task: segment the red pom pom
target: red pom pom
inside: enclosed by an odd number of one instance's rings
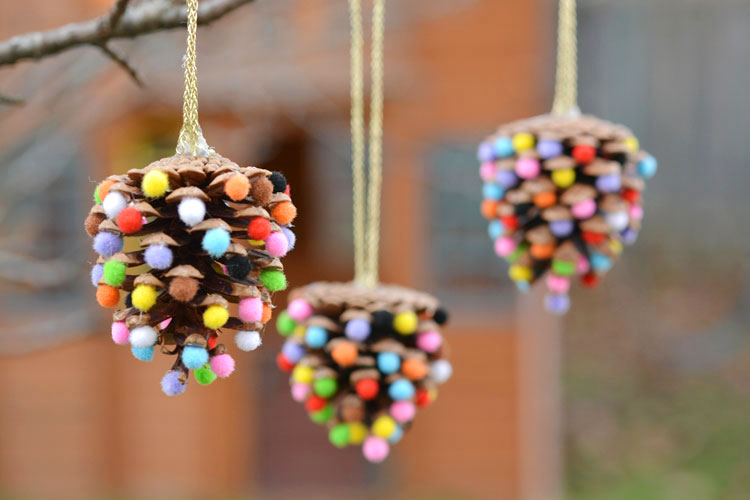
[[[520,225],[518,217],[514,215],[515,216],[507,216],[499,217],[502,223],[504,228],[505,228],[509,231],[515,231]]]
[[[632,189],[624,189],[621,194],[621,197],[628,202],[632,204],[636,204],[640,201],[641,195],[639,191]]]
[[[208,339],[208,346],[209,350],[213,350],[216,347],[217,343],[217,337],[213,336],[210,336]]]
[[[592,245],[598,245],[605,242],[607,238],[607,235],[600,233],[595,233],[586,231],[582,231],[582,238],[587,244]]]
[[[317,395],[312,395],[305,401],[305,406],[308,412],[315,412],[320,410],[324,408],[328,402],[323,398]]]
[[[584,165],[590,163],[596,156],[596,149],[589,145],[581,144],[574,147],[572,151],[572,155],[578,164],[582,164]]]
[[[280,352],[276,358],[276,364],[280,370],[287,373],[291,373],[295,365],[284,356],[284,354]]]
[[[586,286],[592,288],[598,285],[599,281],[599,275],[590,272],[583,275],[581,279],[582,283]]]
[[[261,217],[252,219],[248,226],[248,234],[250,238],[254,240],[263,241],[270,235],[271,229],[271,224],[269,220]]]
[[[430,398],[429,391],[425,389],[419,389],[416,393],[416,403],[418,407],[425,407],[431,402]]]
[[[375,398],[378,394],[379,390],[379,385],[377,381],[371,378],[367,378],[361,380],[356,383],[355,389],[358,395],[364,400],[371,400]]]
[[[132,207],[127,207],[121,211],[117,217],[117,223],[121,231],[126,234],[134,233],[140,230],[143,226],[142,215],[139,210],[131,206]]]

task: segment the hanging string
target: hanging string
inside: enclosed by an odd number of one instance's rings
[[[351,29],[351,123],[352,147],[355,275],[355,281],[370,288],[376,286],[378,279],[378,271],[380,228],[380,214],[382,179],[383,96],[383,82],[384,68],[383,59],[385,12],[385,0],[374,0],[372,21],[371,68],[371,88],[369,134],[369,152],[368,163],[369,185],[366,190],[364,159],[364,143],[363,41],[361,5],[360,0],[349,0]]]
[[[576,0],[559,0],[558,38],[556,79],[553,106],[553,113],[558,115],[573,114],[579,114],[577,99],[577,33]]]
[[[198,107],[196,39],[197,35],[198,8],[199,0],[186,0],[187,14],[187,43],[184,61],[185,79],[183,101],[183,124],[179,136],[177,150],[177,154],[207,155],[212,152],[203,136],[198,119]]]

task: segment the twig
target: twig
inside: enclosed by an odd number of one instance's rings
[[[0,44],[0,66],[9,65],[25,59],[39,59],[60,53],[75,47],[86,45],[100,46],[113,39],[132,38],[160,31],[164,31],[184,27],[186,22],[186,9],[184,5],[176,5],[170,0],[154,0],[128,8],[129,1],[118,0],[109,12],[103,16],[89,21],[70,24],[44,32],[35,32],[16,36]],[[198,23],[205,26],[253,0],[204,0],[200,5]],[[102,30],[102,26],[112,26],[111,29]]]
[[[137,85],[143,87],[143,83],[134,67],[125,59],[104,43],[96,45],[99,49],[123,69],[127,72]]]

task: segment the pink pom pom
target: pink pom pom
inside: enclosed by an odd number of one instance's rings
[[[383,439],[378,437],[372,436],[366,439],[363,445],[363,455],[369,462],[376,463],[382,462],[389,455],[389,444]]]
[[[311,391],[311,387],[309,384],[299,383],[294,383],[291,388],[291,394],[293,399],[297,402],[301,403],[305,401],[309,395]]]
[[[211,371],[219,377],[225,378],[229,376],[234,370],[235,366],[235,362],[232,357],[228,354],[225,353],[214,356],[210,359],[210,365]]]
[[[283,232],[279,231],[270,234],[265,241],[265,249],[272,257],[282,257],[287,254],[289,246],[289,242]]]
[[[484,181],[488,182],[493,180],[495,173],[495,165],[491,162],[485,162],[481,164],[479,172],[480,176]]]
[[[631,205],[628,210],[629,216],[633,219],[637,220],[641,220],[643,217],[643,208],[639,205]]]
[[[393,418],[399,423],[403,424],[413,420],[416,412],[415,406],[412,402],[403,400],[405,401],[397,401],[392,404],[390,408],[390,413]]]
[[[530,157],[520,157],[516,163],[515,168],[516,172],[518,176],[524,179],[530,179],[538,176],[541,170],[540,162],[536,158]]]
[[[111,334],[112,338],[115,343],[120,345],[127,344],[129,340],[129,335],[130,333],[126,325],[123,321],[112,322],[111,329]]]
[[[510,237],[500,237],[495,242],[495,251],[498,256],[502,257],[506,257],[512,253],[516,249],[517,245],[514,239]]]
[[[436,331],[425,331],[427,332],[420,333],[417,337],[416,344],[418,348],[428,353],[434,353],[441,347],[442,343],[442,337],[440,333]]]
[[[309,318],[314,312],[312,307],[306,300],[302,299],[294,299],[289,305],[287,311],[289,315],[293,320],[298,321],[303,321]]]
[[[546,281],[549,291],[553,293],[559,294],[563,294],[567,293],[570,287],[570,280],[565,277],[552,274],[549,274]]]
[[[584,274],[588,272],[590,268],[590,266],[589,262],[587,258],[583,256],[581,256],[577,262],[576,265],[576,272],[579,274]]]
[[[593,199],[589,199],[575,204],[571,206],[571,212],[575,218],[582,219],[586,219],[592,217],[596,211],[596,203]]]
[[[257,322],[262,320],[263,310],[263,304],[260,298],[246,298],[241,300],[239,304],[238,311],[240,319],[246,322]]]

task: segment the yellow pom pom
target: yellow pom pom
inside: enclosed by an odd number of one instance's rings
[[[529,133],[524,132],[514,135],[512,140],[514,148],[516,152],[528,150],[533,149],[535,145],[535,139],[533,135]]]
[[[428,391],[430,402],[434,402],[436,400],[438,396],[438,392],[437,388],[433,388]]]
[[[639,150],[639,142],[637,138],[633,136],[627,138],[624,142],[627,149],[632,152],[638,152]]]
[[[297,325],[293,331],[293,335],[296,337],[304,338],[306,333],[306,327],[302,325]]]
[[[346,424],[349,429],[349,443],[353,445],[359,445],[363,443],[367,436],[368,432],[367,427],[363,423],[359,422],[350,422]]]
[[[312,384],[313,381],[314,371],[312,367],[301,365],[297,365],[293,370],[292,374],[292,378],[294,382],[298,383],[307,384]]]
[[[418,317],[413,311],[404,311],[395,315],[393,322],[394,329],[399,333],[403,335],[407,335],[412,334],[416,331],[418,323]]]
[[[229,320],[229,314],[227,309],[217,304],[215,304],[208,307],[203,313],[203,321],[205,326],[210,329],[217,329],[222,327]]]
[[[395,421],[391,416],[384,415],[377,418],[374,422],[372,426],[372,430],[373,434],[384,439],[387,439],[395,432],[397,425]]]
[[[154,287],[149,285],[138,285],[133,291],[131,296],[132,302],[134,307],[141,311],[146,312],[151,309],[155,303],[158,295]]]
[[[612,239],[609,243],[610,248],[612,252],[616,255],[618,255],[622,253],[623,249],[622,243],[618,240]]]
[[[575,181],[575,172],[573,169],[569,169],[564,169],[554,170],[551,175],[552,180],[555,185],[561,188],[567,188],[571,186]]]
[[[514,281],[525,281],[530,282],[533,277],[532,269],[530,267],[517,265],[512,265],[509,270],[509,274],[510,278]]]
[[[167,174],[160,170],[150,170],[144,177],[141,185],[144,195],[149,198],[159,198],[165,195],[169,187],[169,179]]]

